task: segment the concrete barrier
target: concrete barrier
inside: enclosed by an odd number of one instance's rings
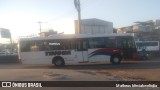
[[[18,56],[16,55],[12,55],[8,56],[0,56],[0,63],[4,63],[8,64],[15,63],[19,63],[18,60]]]

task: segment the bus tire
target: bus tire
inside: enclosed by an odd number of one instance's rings
[[[111,57],[111,61],[109,61],[113,64],[120,64],[120,63],[122,59],[121,57],[117,55],[114,55]]]
[[[142,60],[147,60],[149,58],[146,56],[142,56]]]
[[[55,66],[60,67],[64,66],[65,64],[64,59],[62,57],[58,56],[54,58],[52,62]]]

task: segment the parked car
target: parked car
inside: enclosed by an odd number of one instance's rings
[[[9,53],[5,51],[1,51],[0,54],[0,56],[7,56]]]
[[[9,56],[16,55],[18,54],[14,52],[10,52],[7,50],[2,50],[4,51],[0,51],[0,56]]]

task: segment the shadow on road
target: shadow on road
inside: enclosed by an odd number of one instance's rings
[[[85,65],[67,65],[63,67],[60,67],[50,66],[51,69],[70,69],[74,70],[79,69],[84,70],[82,69],[86,70],[84,69],[92,69],[97,70],[101,69],[99,70],[106,69],[160,69],[160,62],[142,62],[144,63],[138,62],[125,62],[118,65],[114,65],[106,63],[108,64],[99,64]]]
[[[29,65],[15,64],[11,63],[13,64],[3,64],[1,63],[0,65],[0,69],[64,69],[68,70],[66,69],[71,70],[88,70],[86,69],[90,70],[94,69],[95,70],[99,70],[114,69],[160,69],[160,60],[155,61],[151,61],[152,60],[148,61],[138,61],[126,62],[122,62],[122,63],[117,65],[113,65],[109,63],[93,64],[95,63],[91,64],[87,64],[75,65],[67,65],[63,67],[56,67],[53,65]]]

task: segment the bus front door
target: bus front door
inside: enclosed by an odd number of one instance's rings
[[[132,38],[124,38],[122,43],[123,43],[124,59],[126,60],[130,60],[138,58],[137,57],[136,52],[137,54],[137,49],[135,43],[134,44],[134,39]]]
[[[88,61],[88,44],[87,40],[77,40],[76,45],[77,49],[76,47],[76,52],[75,56],[77,61],[81,63],[89,62]]]

